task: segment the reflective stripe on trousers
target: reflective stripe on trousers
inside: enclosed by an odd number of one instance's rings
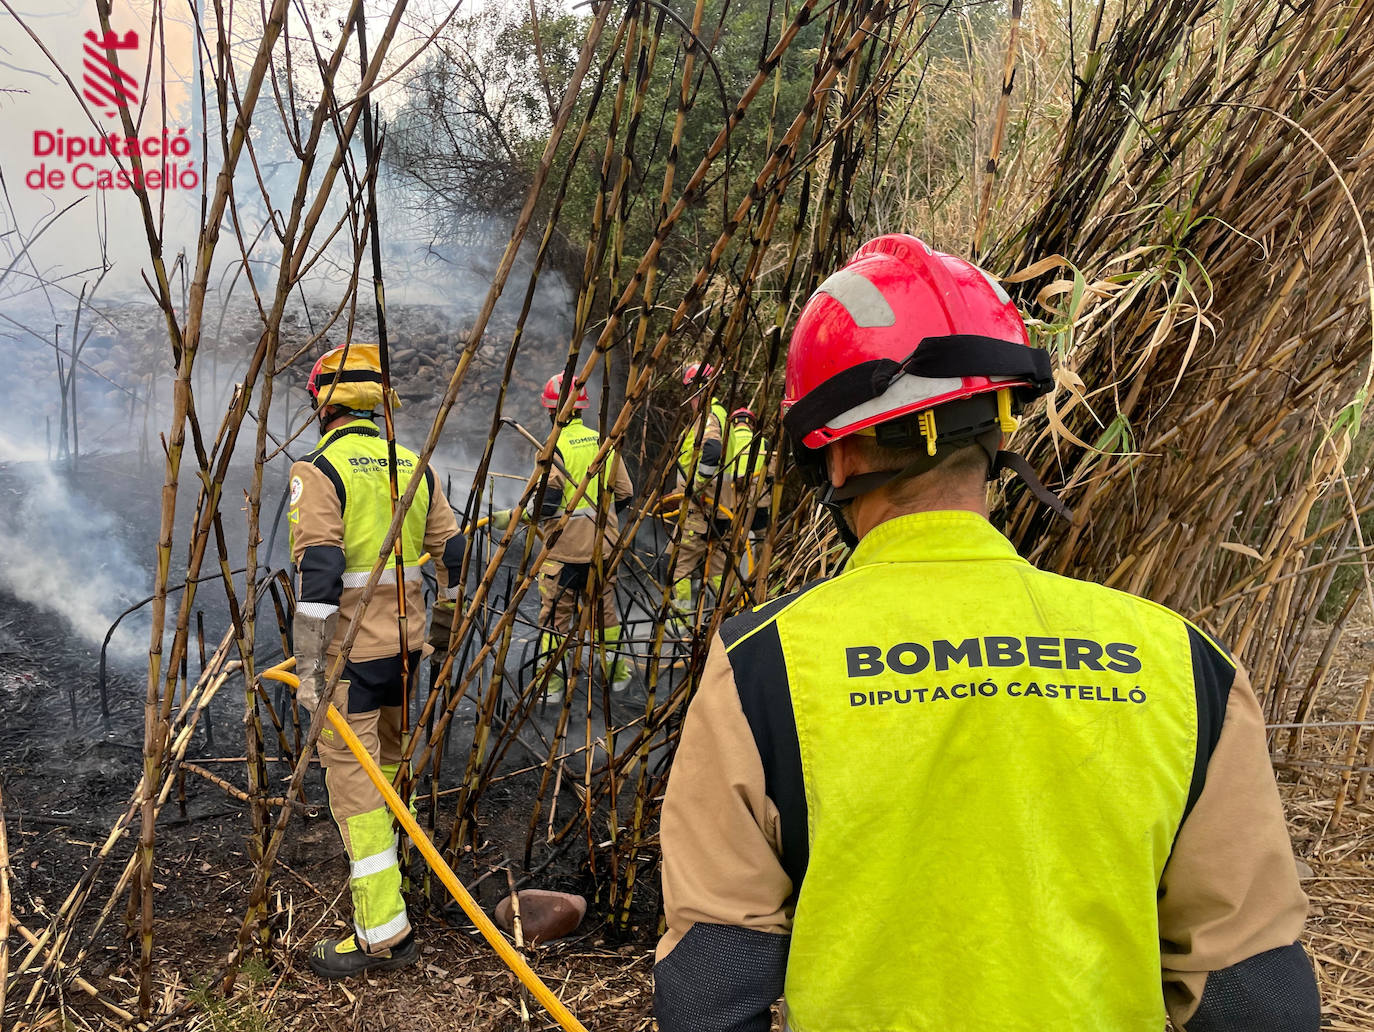
[[[369,570],[345,572],[342,576],[342,584],[344,588],[365,587],[371,571]],[[422,570],[417,566],[407,566],[405,570],[405,582],[419,581],[423,579]],[[396,577],[396,567],[385,568],[381,573],[378,584],[395,583]]]
[[[350,861],[350,887],[353,903],[355,929],[360,946],[378,948],[405,934],[410,928],[401,891],[401,876],[392,816],[389,809],[383,808],[347,818]]]

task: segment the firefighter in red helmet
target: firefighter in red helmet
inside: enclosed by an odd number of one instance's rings
[[[580,602],[586,597],[599,605],[598,619],[594,620],[596,649],[602,671],[615,693],[624,692],[631,684],[634,665],[622,651],[620,619],[616,606],[616,577],[601,565],[618,541],[618,516],[632,501],[633,484],[621,458],[613,449],[577,503],[570,502],[581,483],[589,478],[591,465],[602,443],[598,432],[584,424],[581,413],[589,407],[589,396],[584,385],[575,398],[573,415],[560,434],[556,446],[557,459],[549,477],[539,518],[548,524],[558,520],[569,507],[573,517],[555,543],[541,555],[539,582],[540,596],[540,654],[551,655],[574,628]],[[563,372],[548,379],[540,401],[552,420],[556,417],[565,384]],[[545,702],[561,702],[567,682],[563,668],[550,673],[545,688]],[[508,510],[493,514],[493,526],[500,531],[507,527],[512,514]]]
[[[784,426],[796,459],[854,547],[842,573],[723,622],[689,710],[664,801],[661,834],[667,932],[657,949],[655,1011],[661,1032],[767,1032],[771,1004],[784,996],[788,1027],[799,1032],[1091,1029],[1158,1032],[1168,1015],[1185,1032],[1315,1032],[1321,1022],[1315,980],[1299,938],[1306,909],[1269,761],[1262,715],[1244,672],[1207,633],[1165,608],[1124,593],[1035,570],[988,521],[986,481],[1000,469],[1029,470],[1001,448],[1019,407],[1051,387],[1051,367],[998,283],[974,265],[898,233],[869,241],[806,302],[793,332],[787,359]]]

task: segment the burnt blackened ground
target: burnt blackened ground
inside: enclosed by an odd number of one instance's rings
[[[73,730],[64,685],[71,679],[90,681],[95,656],[59,633],[44,633],[44,620],[26,621],[11,597],[0,597],[6,616],[0,626],[0,703],[6,716],[0,735],[0,772],[11,853],[14,917],[39,932],[89,867],[141,775],[141,684],[124,672],[112,679],[112,714],[108,731],[89,704],[79,711],[80,725]],[[344,933],[346,863],[333,825],[323,808],[318,816],[293,818],[276,872],[272,905],[278,946],[267,966],[253,964],[238,997],[212,1006],[229,1015],[271,1015],[270,1027],[388,1029],[452,1028],[509,1029],[520,1027],[519,996],[511,978],[464,922],[422,902],[412,903],[412,916],[423,943],[423,961],[413,969],[336,988],[317,981],[304,964],[305,951],[321,935]],[[246,849],[250,825],[246,806],[199,778],[188,777],[166,806],[157,829],[155,975],[163,1012],[196,998],[232,947],[245,909],[252,872]],[[598,917],[598,889],[604,897],[605,873],[595,877],[585,866],[586,847],[577,842],[541,873],[535,885],[585,893],[594,907],[579,936],[535,951],[536,966],[550,980],[570,979],[583,1018],[613,1019],[613,1028],[636,1028],[647,1022],[652,945],[659,899],[645,883],[626,934],[617,934]],[[461,871],[468,882],[518,853],[534,797],[530,780],[515,779],[493,787],[483,799],[483,845]],[[126,1006],[133,997],[136,939],[127,939],[122,899],[104,931],[94,940],[81,972],[109,998]],[[134,846],[136,828],[111,850],[79,928],[88,929]],[[508,890],[503,870],[479,883],[475,895],[489,911]],[[41,1017],[23,1006],[31,981],[12,983],[6,1021]],[[242,764],[211,764],[198,733],[196,759],[242,787]],[[95,1002],[69,991],[66,1005],[92,1022],[109,1018]],[[318,778],[312,775],[306,787],[313,801],[324,801]],[[264,1002],[262,989],[275,986],[275,996]],[[559,812],[570,812],[573,804],[566,796]]]
[[[160,1014],[188,1004],[201,1015],[214,1006],[271,1015],[271,1027],[397,1028],[460,1027],[495,1029],[518,1027],[520,1002],[512,980],[462,920],[453,921],[441,888],[430,885],[431,907],[417,877],[412,915],[425,947],[421,967],[343,989],[321,985],[303,963],[314,939],[347,928],[346,861],[328,813],[318,768],[307,777],[306,796],[320,807],[315,816],[293,816],[274,875],[270,906],[277,944],[267,966],[256,965],[234,1001],[213,1005],[202,991],[234,946],[252,879],[248,806],[207,781],[187,774],[175,787],[157,825],[154,970]],[[42,932],[96,859],[141,778],[146,662],[147,623],[136,613],[117,631],[107,669],[108,720],[101,716],[98,644],[75,631],[59,606],[38,605],[0,588],[0,780],[11,855],[14,918],[32,932]],[[560,850],[546,847],[542,819],[532,858],[535,885],[583,893],[592,909],[579,937],[536,950],[539,971],[576,988],[559,992],[617,1028],[641,1027],[648,1019],[650,958],[659,906],[655,877],[641,878],[628,927],[622,932],[606,919],[611,871],[590,869],[585,834],[576,830]],[[459,873],[489,911],[508,890],[505,866],[517,877],[540,775],[536,770],[497,783],[481,799],[478,847],[465,853]],[[80,972],[109,999],[128,1008],[135,993],[137,934],[126,925],[124,896],[101,932],[92,938],[91,926],[135,846],[138,820],[102,862],[67,959],[87,947]],[[99,506],[132,549],[155,540],[159,470],[148,469],[131,456],[83,461],[78,479],[63,482],[77,504]],[[244,789],[243,685],[231,677],[194,734],[187,758]],[[552,709],[527,726],[502,769],[532,768],[555,724]],[[457,785],[472,736],[473,705],[466,701],[458,713],[440,787]],[[220,586],[202,584],[195,608],[203,610],[209,651],[228,623]],[[4,1022],[39,1020],[56,997],[27,1008],[31,975],[11,983]],[[580,809],[572,782],[581,780],[580,759],[572,758],[559,791],[558,825]],[[112,1019],[101,1005],[69,987],[62,1005],[89,1024]],[[27,480],[23,470],[0,469],[0,494],[21,495]],[[437,838],[446,840],[456,800],[451,794],[439,800]],[[259,626],[264,664],[278,659],[275,628]],[[637,689],[617,705],[617,723],[630,719],[643,700]],[[269,771],[273,795],[284,790],[290,767],[275,761]],[[577,748],[584,730],[574,722],[566,748]],[[12,972],[28,952],[12,940]],[[194,638],[188,672],[193,680],[200,669]],[[111,621],[128,599],[106,605]],[[422,817],[429,784],[418,785]],[[135,583],[129,592],[136,602],[147,587]],[[278,753],[270,728],[268,754]]]

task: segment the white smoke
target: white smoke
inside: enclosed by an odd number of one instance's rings
[[[19,600],[62,619],[83,641],[98,648],[113,620],[127,607],[147,596],[148,572],[126,551],[116,518],[87,501],[49,465],[41,450],[23,446],[0,434],[0,586]],[[132,659],[147,649],[147,621],[141,612],[125,620],[109,646],[111,658]]]

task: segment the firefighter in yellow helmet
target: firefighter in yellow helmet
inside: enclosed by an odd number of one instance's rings
[[[1267,749],[1263,717],[1244,672],[1208,634],[1166,608],[1116,590],[1035,570],[988,521],[987,479],[1005,467],[1020,473],[1041,500],[1062,508],[1019,457],[1000,450],[1019,406],[1052,386],[1048,353],[1030,346],[1023,321],[1002,287],[972,264],[897,233],[868,242],[806,302],[793,332],[787,359],[784,426],[798,463],[853,548],[842,573],[726,621],[713,642],[684,726],[661,813],[666,930],[655,963],[655,1012],[661,1032],[768,1032],[771,1005],[783,995],[792,1032],[927,1032],[931,1030],[1160,1032],[1167,1014],[1184,1032],[1316,1032],[1321,1021],[1315,980],[1299,939],[1306,911]]]
[[[312,711],[321,704],[320,695],[392,520],[388,445],[374,417],[384,398],[377,345],[355,343],[331,349],[317,361],[306,383],[323,436],[314,450],[292,466],[289,499],[291,550],[299,581],[293,631],[301,705]],[[397,488],[402,494],[417,474],[423,478],[401,528],[408,641],[399,642],[396,559],[392,558],[367,608],[332,700],[388,777],[395,777],[402,753],[403,652],[414,684],[425,632],[423,585],[418,562],[425,552],[435,557],[442,595],[455,595],[465,539],[430,467],[419,473],[415,453],[396,445]],[[348,748],[326,726],[318,745],[332,811],[349,859],[354,933],[317,942],[308,957],[311,968],[325,978],[341,978],[372,969],[393,969],[413,963],[419,956],[403,900],[394,821],[384,801]]]
[[[555,652],[565,636],[575,629],[580,602],[594,594],[600,611],[594,623],[601,668],[615,693],[628,689],[633,675],[633,664],[621,651],[621,629],[616,603],[615,573],[601,566],[619,539],[618,515],[631,503],[634,487],[620,457],[612,450],[580,499],[571,508],[572,516],[557,541],[540,556],[540,653],[547,656]],[[560,433],[539,520],[549,527],[561,518],[581,483],[588,478],[591,464],[602,444],[598,432],[584,424],[581,413],[590,406],[585,386],[576,395],[572,417]],[[547,380],[540,402],[554,421],[564,387],[562,372]],[[545,701],[559,703],[566,688],[566,678],[560,668],[548,675]],[[493,528],[503,532],[513,516],[509,509],[492,514]],[[598,521],[604,524],[598,535]]]

